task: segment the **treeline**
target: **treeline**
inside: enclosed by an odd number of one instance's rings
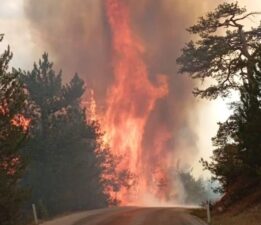
[[[179,171],[177,174],[177,179],[179,179],[183,187],[184,191],[184,196],[182,196],[183,198],[184,203],[190,205],[201,205],[208,200],[208,196],[209,197],[211,193],[208,193],[207,187],[206,185],[206,181],[205,181],[201,178],[196,179],[192,174],[191,171]]]
[[[245,8],[241,8],[237,3],[223,3],[216,8],[213,12],[209,12],[205,17],[201,17],[196,24],[188,29],[190,33],[196,35],[196,41],[191,41],[183,48],[183,52],[177,61],[180,66],[180,73],[186,73],[194,79],[205,81],[205,89],[196,88],[193,93],[201,98],[214,99],[220,97],[225,98],[229,97],[232,92],[236,92],[240,97],[239,101],[230,103],[233,110],[232,115],[223,123],[219,123],[218,133],[213,139],[214,150],[211,163],[202,159],[203,166],[213,174],[213,179],[218,180],[221,186],[216,190],[225,194],[225,197],[227,206],[256,190],[260,190],[261,170],[261,25],[257,19],[261,14],[257,12],[248,13]],[[245,23],[251,19],[256,22],[257,26],[248,29]]]
[[[19,78],[25,86],[28,95],[27,102],[27,109],[29,109],[26,116],[31,119],[31,128],[30,139],[24,148],[21,149],[22,153],[30,162],[27,168],[25,175],[22,180],[22,186],[31,188],[31,199],[38,207],[42,216],[52,216],[66,211],[105,207],[107,204],[107,197],[103,192],[103,188],[100,182],[101,172],[101,163],[95,152],[100,150],[100,131],[98,126],[94,124],[88,124],[85,111],[80,105],[80,101],[84,91],[84,83],[76,74],[68,84],[63,85],[61,72],[57,73],[53,70],[52,65],[48,59],[48,55],[44,54],[38,64],[35,64],[33,70],[28,72],[19,71]]]
[[[85,108],[81,107],[81,99],[85,91],[85,84],[76,73],[68,84],[63,84],[61,71],[57,73],[54,69],[46,53],[33,67],[32,71],[23,71],[19,69],[9,69],[9,63],[13,55],[8,48],[0,57],[0,225],[7,225],[22,224],[26,217],[32,218],[31,204],[35,203],[40,219],[45,219],[62,213],[89,209],[105,207],[111,204],[119,204],[118,200],[111,196],[108,192],[118,192],[123,187],[128,187],[127,177],[131,175],[126,171],[116,171],[119,160],[114,158],[102,142],[102,133],[97,121],[90,122],[86,116]]]

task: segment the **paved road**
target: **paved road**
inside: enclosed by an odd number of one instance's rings
[[[185,209],[171,208],[136,208],[118,208],[96,211],[76,214],[45,223],[42,225],[205,225],[205,223],[193,216],[189,215]]]

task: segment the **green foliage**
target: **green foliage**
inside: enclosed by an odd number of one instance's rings
[[[80,106],[80,102],[84,89],[84,83],[76,74],[68,84],[62,85],[62,72],[56,73],[53,69],[53,64],[49,62],[48,55],[44,54],[42,60],[35,64],[33,70],[29,72],[22,72],[22,80],[25,84],[30,96],[30,104],[32,123],[31,141],[24,149],[24,154],[29,151],[31,160],[26,176],[23,180],[23,184],[30,187],[32,192],[32,203],[36,203],[39,208],[43,209],[42,216],[51,216],[69,211],[103,207],[107,205],[107,197],[103,192],[103,187],[100,179],[101,175],[101,163],[96,153],[101,147],[100,141],[101,135],[99,128],[96,123],[90,124],[87,122],[84,109]]]
[[[213,153],[212,162],[201,161],[206,169],[210,170],[214,176],[222,184],[221,191],[227,191],[229,187],[241,179],[250,180],[248,179],[260,180],[261,156],[261,141],[260,137],[261,131],[261,43],[261,25],[247,30],[244,25],[244,21],[252,16],[259,16],[261,13],[257,12],[247,13],[245,8],[240,8],[237,3],[223,3],[216,8],[213,12],[208,13],[206,17],[201,17],[197,24],[187,29],[190,33],[195,34],[199,37],[196,42],[191,41],[184,47],[182,55],[176,60],[180,65],[180,72],[189,74],[192,78],[207,82],[208,86],[204,89],[195,89],[194,94],[203,98],[215,99],[219,96],[226,97],[234,90],[240,94],[241,101],[231,104],[234,113],[230,116],[226,122],[219,124],[219,129],[217,135],[213,140],[213,143],[216,148]]]
[[[223,192],[229,188],[238,178],[244,170],[243,169],[242,161],[239,159],[237,146],[232,144],[231,145],[227,144],[224,148],[220,148],[216,149],[213,151],[212,162],[210,163],[207,162],[202,159],[203,160],[201,160],[205,168],[207,168],[211,173],[215,175],[214,180],[218,180],[221,185],[221,186],[216,188],[215,191],[219,192]]]
[[[12,56],[9,47],[0,57],[0,215],[1,225],[13,225],[19,222],[20,216],[20,208],[25,196],[25,191],[19,186],[19,181],[25,170],[26,162],[20,152],[21,148],[26,140],[27,134],[26,128],[21,124],[14,122],[20,118],[23,118],[23,112],[25,111],[26,103],[26,96],[24,92],[23,84],[18,80],[18,74],[14,70],[8,73],[8,66]]]
[[[239,154],[240,158],[247,167],[249,174],[256,176],[261,167],[261,141],[260,137],[261,131],[261,108],[260,87],[261,81],[259,84],[259,95],[252,95],[252,93],[242,93],[241,98],[242,103],[237,106],[235,113],[236,121],[238,125],[238,129],[236,133],[238,141],[238,147],[240,151]]]

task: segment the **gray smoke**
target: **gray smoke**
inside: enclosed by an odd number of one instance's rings
[[[195,23],[197,17],[202,15],[213,1],[204,0],[200,1],[190,0],[125,0],[131,9],[132,27],[140,38],[145,46],[144,60],[148,66],[151,82],[154,82],[157,74],[164,74],[168,76],[169,88],[169,94],[164,98],[159,100],[148,121],[143,138],[143,146],[145,150],[142,156],[142,160],[150,160],[155,162],[160,157],[167,157],[169,152],[173,152],[173,157],[184,165],[188,164],[194,159],[198,152],[196,148],[197,136],[193,129],[197,119],[193,113],[197,105],[191,93],[193,84],[188,78],[177,74],[176,58],[180,55],[180,50],[188,38],[186,28]],[[113,83],[111,48],[111,33],[106,16],[104,0],[25,0],[25,11],[31,25],[31,31],[35,40],[42,49],[48,52],[55,61],[56,68],[63,68],[64,76],[67,80],[77,71],[86,82],[88,87],[94,89],[100,112],[107,109],[105,103],[107,91]],[[165,141],[163,151],[153,154],[156,144],[153,140],[157,139],[158,134],[165,131],[171,133],[171,137]],[[188,117],[193,114],[193,121]]]

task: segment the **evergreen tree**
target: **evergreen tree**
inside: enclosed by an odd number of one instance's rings
[[[185,193],[185,197],[184,202],[187,204],[197,204],[199,205],[207,200],[208,195],[205,187],[203,183],[203,180],[199,178],[199,179],[194,178],[191,172],[182,171],[178,173],[178,176],[184,188]]]
[[[244,26],[244,21],[250,17],[261,14],[256,12],[247,13],[245,8],[240,8],[237,3],[223,3],[217,7],[214,11],[199,19],[198,23],[187,30],[191,33],[198,35],[199,39],[196,42],[190,41],[183,50],[183,54],[176,60],[181,66],[180,73],[188,73],[191,77],[202,81],[209,80],[207,88],[201,89],[195,88],[194,94],[203,98],[215,99],[219,96],[226,97],[233,91],[237,91],[240,95],[241,101],[232,104],[234,112],[225,123],[219,123],[219,129],[217,135],[213,140],[213,143],[216,148],[213,153],[212,162],[202,161],[206,169],[209,169],[222,185],[221,191],[228,191],[228,188],[235,184],[240,180],[251,183],[253,180],[257,183],[260,179],[261,163],[261,141],[260,137],[261,129],[261,60],[261,25],[254,28],[248,29]]]
[[[0,221],[1,225],[13,225],[20,222],[20,214],[21,204],[23,203],[25,195],[25,191],[20,187],[19,182],[24,172],[26,164],[26,161],[20,151],[27,138],[27,133],[29,122],[23,115],[26,105],[26,97],[23,85],[18,78],[18,73],[14,71],[9,72],[8,69],[9,63],[12,57],[9,47],[0,57]],[[2,39],[1,35],[0,42]]]
[[[108,200],[108,204],[113,206],[121,204],[121,202],[119,198],[118,199],[118,194],[120,191],[127,190],[132,186],[133,186],[136,181],[136,179],[135,174],[131,173],[128,169],[125,169],[119,168],[122,158],[122,156],[117,156],[113,155],[109,148],[107,148],[101,147],[99,151],[97,153],[98,159],[99,157],[100,166],[102,171],[102,175],[101,179],[104,192],[107,196]]]
[[[62,85],[62,72],[56,73],[53,69],[53,64],[49,62],[48,55],[44,54],[42,60],[35,64],[33,70],[27,73],[23,72],[22,79],[25,84],[30,96],[30,104],[32,123],[31,141],[25,149],[25,152],[30,152],[31,163],[23,183],[31,188],[32,192],[32,202],[35,202],[41,210],[42,217],[49,215],[51,216],[62,212],[103,207],[107,205],[107,197],[103,192],[103,187],[101,181],[101,167],[97,152],[101,148],[99,127],[95,123],[88,124],[84,109],[80,106],[80,101],[84,91],[84,83],[76,74],[67,85]]]

